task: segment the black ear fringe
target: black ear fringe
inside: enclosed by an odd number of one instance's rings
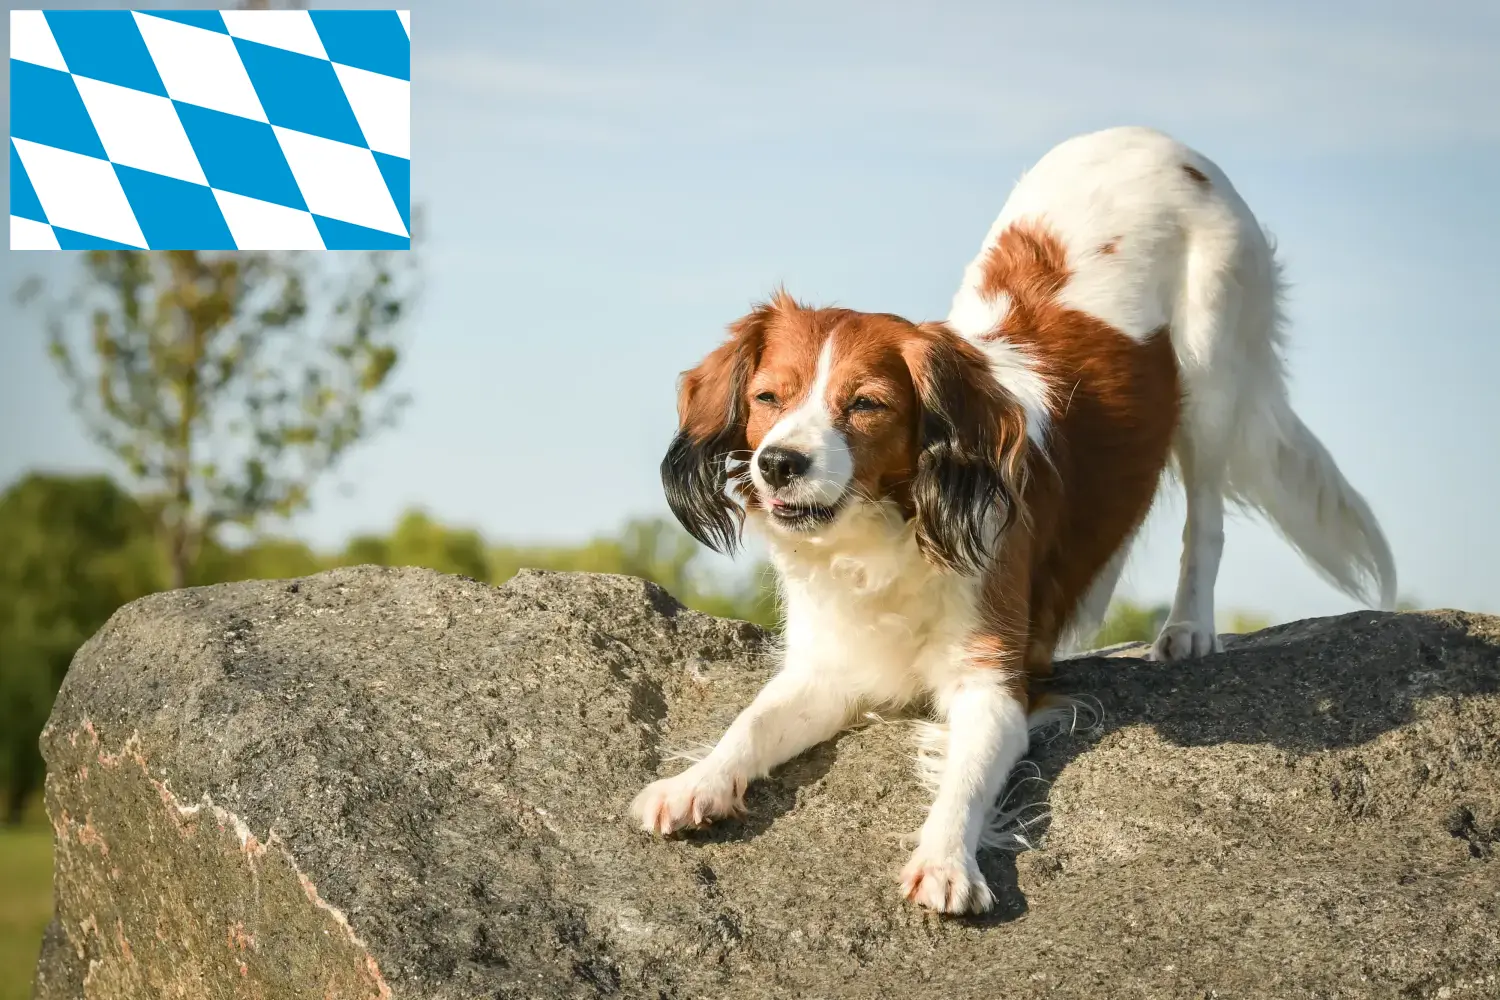
[[[988,529],[1001,504],[1007,513],[999,529],[1002,533],[1012,523],[1014,510],[1005,479],[993,460],[961,447],[949,431],[933,435],[923,447],[913,485],[913,501],[918,511],[917,538],[919,546],[930,559],[953,570],[972,574],[982,571],[990,559],[996,536]]]
[[[747,450],[746,429],[747,406],[743,397],[751,363],[751,345],[761,334],[764,316],[761,309],[731,327],[737,338],[721,404],[724,408],[716,429],[706,437],[697,440],[686,430],[686,415],[661,464],[660,472],[664,490],[671,511],[691,536],[712,550],[731,557],[738,549],[746,511],[727,494],[729,475],[727,461],[730,456]]]
[[[912,486],[913,500],[917,513],[917,541],[924,554],[934,562],[958,572],[977,574],[988,565],[996,539],[1014,522],[1015,506],[1011,486],[1000,465],[997,434],[991,415],[981,407],[968,406],[962,361],[941,351],[930,359],[929,377],[922,395],[921,447]],[[1006,511],[997,532],[990,529],[1000,506]]]
[[[700,543],[724,555],[733,555],[739,546],[745,511],[727,495],[727,457],[738,448],[742,448],[739,429],[727,427],[706,441],[697,443],[685,432],[678,432],[660,466],[664,491],[670,508],[682,526]]]

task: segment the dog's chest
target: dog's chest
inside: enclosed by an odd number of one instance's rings
[[[786,598],[788,655],[804,657],[837,677],[870,703],[906,703],[939,687],[962,664],[964,650],[977,624],[977,585],[975,580],[934,570],[912,547],[911,557],[900,551],[830,552],[815,565],[783,565],[783,587]]]

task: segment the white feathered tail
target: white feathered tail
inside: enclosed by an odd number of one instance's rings
[[[1244,425],[1227,464],[1227,499],[1260,512],[1324,579],[1347,595],[1386,611],[1395,607],[1397,580],[1393,556],[1382,530],[1365,499],[1343,476],[1329,452],[1293,411],[1282,393],[1263,398]]]

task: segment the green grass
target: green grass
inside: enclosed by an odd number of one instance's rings
[[[0,1000],[29,1000],[33,975],[43,932],[52,912],[52,832],[38,808],[27,822],[17,827],[0,827]]]

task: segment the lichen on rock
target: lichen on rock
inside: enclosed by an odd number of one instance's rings
[[[274,834],[259,839],[238,816],[204,798],[184,805],[161,778],[152,776],[138,737],[112,752],[103,746],[91,721],[65,735],[50,730],[46,737],[53,750],[46,797],[55,835],[55,883],[60,905],[53,940],[66,940],[83,975],[75,988],[85,997],[231,998],[245,1000],[313,995],[332,1000],[389,1000],[391,994],[374,959],[338,909],[327,904]],[[43,978],[37,1000],[76,996],[62,984]]]

